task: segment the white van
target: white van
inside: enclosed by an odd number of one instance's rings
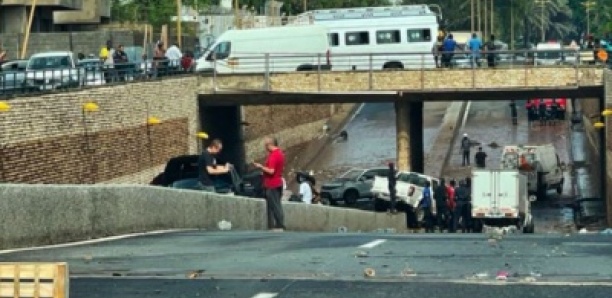
[[[563,47],[561,43],[555,42],[551,42],[547,43],[541,43],[537,44],[536,48],[535,59],[534,58],[535,65],[557,65],[562,63],[565,59],[563,53]]]
[[[295,71],[316,70],[321,62],[321,69],[330,69],[327,32],[325,27],[313,25],[305,26],[289,26],[239,30],[229,30],[222,34],[197,62],[196,71],[202,72],[215,70],[220,74],[243,73],[286,72]],[[266,54],[270,55],[267,62]]]
[[[528,189],[530,193],[537,195],[538,199],[544,199],[548,190],[553,189],[559,194],[562,193],[564,182],[564,167],[556,151],[554,145],[551,144],[532,146],[523,145],[505,146],[502,154],[501,169],[509,169],[518,170],[522,173],[527,175],[528,179]]]
[[[298,15],[295,22],[309,22],[327,27],[330,33],[329,38],[333,66],[333,70],[367,70],[371,68],[376,70],[387,69],[405,69],[436,68],[432,50],[439,32],[438,18],[440,14],[431,10],[436,6],[421,5],[404,5],[402,6],[371,7],[340,9],[314,10]],[[370,62],[370,54],[373,54]]]

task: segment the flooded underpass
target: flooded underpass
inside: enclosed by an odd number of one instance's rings
[[[566,208],[580,195],[580,181],[586,181],[593,184],[581,186],[588,194],[581,195],[598,195],[593,191],[598,179],[596,167],[589,162],[592,158],[582,132],[578,130],[571,130],[567,121],[559,121],[542,126],[537,122],[528,124],[524,100],[517,102],[519,113],[518,125],[511,125],[509,101],[481,102],[471,102],[463,125],[455,132],[460,135],[466,133],[476,143],[471,153],[472,158],[480,145],[487,154],[487,168],[495,169],[499,167],[503,147],[509,145],[528,144],[532,145],[553,144],[561,161],[567,165],[562,193],[558,194],[554,191],[549,191],[547,199],[536,201],[533,207],[537,233],[548,233],[567,232],[573,228],[572,211]],[[311,164],[310,168],[303,170],[313,170],[319,186],[352,168],[364,169],[385,167],[387,162],[396,160],[396,132],[394,107],[392,103],[368,103],[362,105],[345,127],[348,134],[348,140],[331,142]],[[424,149],[427,153],[432,146],[449,103],[442,102],[424,104]],[[461,166],[460,137],[457,137],[447,165],[443,171],[443,178],[462,179],[471,175],[471,167]],[[356,208],[373,210],[371,199],[360,199]],[[573,167],[576,158],[584,160],[590,169]]]

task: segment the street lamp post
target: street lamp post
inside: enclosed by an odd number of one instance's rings
[[[587,20],[587,35],[590,35],[590,13],[592,6],[596,5],[596,2],[592,1],[585,1],[587,2],[583,2],[582,4],[585,8]]]
[[[491,18],[490,23],[490,34],[493,35],[494,33],[494,4],[495,0],[491,0],[490,17]]]
[[[546,4],[551,0],[536,0],[535,2],[540,5],[541,11],[541,25],[540,23],[541,31],[541,41],[544,42],[545,42],[545,25],[544,27],[545,21],[544,23],[545,18],[545,14]]]
[[[510,47],[511,50],[514,50],[514,39],[515,41],[514,32],[514,1],[512,0],[510,0],[510,12],[511,16],[510,25],[511,36]]]

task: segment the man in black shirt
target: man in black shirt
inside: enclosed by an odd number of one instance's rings
[[[478,168],[485,168],[486,166],[486,161],[487,155],[486,153],[482,151],[482,147],[479,147],[478,151],[475,155],[475,159],[476,165]]]
[[[222,142],[218,139],[213,139],[210,143],[208,147],[202,152],[198,161],[198,172],[199,188],[204,191],[215,192],[215,188],[213,180],[211,177],[213,175],[219,175],[226,174],[231,170],[231,165],[227,164],[223,166],[216,165],[215,157],[222,149]]]

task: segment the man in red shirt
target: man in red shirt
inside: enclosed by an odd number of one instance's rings
[[[285,229],[284,220],[284,216],[282,206],[283,180],[282,176],[284,171],[285,159],[284,154],[278,146],[278,142],[276,138],[270,137],[266,137],[264,141],[265,149],[269,152],[264,166],[258,163],[254,163],[254,166],[263,171],[263,183],[265,194],[267,208],[268,226],[271,229],[275,231],[282,231]]]

